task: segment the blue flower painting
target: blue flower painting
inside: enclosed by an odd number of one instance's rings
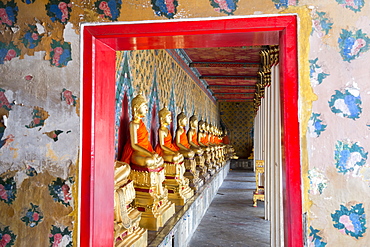
[[[351,144],[342,141],[338,141],[336,145],[334,155],[335,161],[335,165],[339,173],[341,173],[345,174],[348,172],[353,171],[358,168],[365,165],[367,160],[368,152],[365,152],[364,148],[360,146],[356,143]]]
[[[328,126],[324,124],[323,125],[323,120],[320,118],[321,114],[317,113],[312,113],[310,120],[309,118],[308,126],[308,130],[310,134],[311,137],[319,137],[322,132],[326,130],[324,129]]]
[[[120,13],[122,2],[121,0],[99,0],[95,2],[95,6],[97,10],[97,12],[101,17],[106,18],[112,21],[117,21],[117,20],[120,15]]]
[[[16,197],[17,190],[16,185],[16,183],[13,177],[11,177],[6,179],[0,178],[0,201],[2,201],[9,205],[12,204]]]
[[[176,0],[152,0],[151,3],[152,3],[152,7],[156,15],[160,16],[164,16],[170,19],[174,17],[177,11],[178,1]]]
[[[355,32],[350,31],[343,29],[342,30],[342,34],[341,32],[339,39],[338,37],[338,42],[340,50],[340,53],[344,61],[351,62],[349,61],[353,60],[361,55],[360,54],[368,50],[369,50],[369,44],[370,40],[365,33],[363,33],[361,29],[360,29]]]
[[[12,1],[0,1],[0,24],[4,25],[8,27],[14,27],[16,22],[17,22],[17,17],[19,10],[17,4],[14,0],[10,0]]]
[[[214,9],[215,11],[229,15],[233,15],[234,11],[238,8],[237,7],[238,0],[210,0],[211,5]]]
[[[332,112],[339,116],[355,120],[359,118],[362,111],[361,105],[362,103],[361,98],[359,93],[359,89],[355,88],[348,88],[343,92],[336,90],[335,94],[333,95],[332,96],[329,102],[329,106]]]
[[[309,60],[310,66],[310,77],[311,85],[314,86],[320,85],[326,77],[330,75],[330,74],[324,72],[322,68],[323,67],[318,64],[318,58],[316,58],[312,60]]]
[[[327,243],[323,241],[321,236],[318,234],[320,234],[320,230],[314,229],[311,225],[309,229],[310,230],[309,239],[310,243],[309,246],[316,247],[324,247],[328,244]]]
[[[21,38],[22,42],[27,49],[33,49],[38,45],[41,40],[41,37],[38,32],[37,29],[36,25],[29,25],[29,30],[27,30],[22,39]]]
[[[62,0],[64,1],[58,0],[49,0],[49,1],[45,6],[47,13],[47,14],[53,22],[57,21],[63,24],[67,24],[70,17],[70,14],[72,10],[72,3],[68,0]]]
[[[1,42],[0,43],[0,64],[3,64],[4,62],[5,61],[9,61],[13,59],[14,58],[19,56],[21,51],[20,50],[13,42],[14,41],[12,41],[8,44]]]
[[[348,235],[357,239],[363,236],[367,229],[366,224],[366,217],[362,203],[358,203],[358,204],[351,206],[350,209],[343,205],[340,205],[340,209],[335,211],[335,213],[331,214],[333,225],[336,228],[342,233]]]
[[[361,11],[362,7],[365,5],[365,1],[363,0],[336,0],[336,2],[344,7],[349,9],[355,12],[357,12]]]
[[[326,12],[320,12],[316,11],[313,15],[312,19],[312,23],[313,25],[311,34],[313,34],[315,31],[319,37],[324,37],[322,36],[327,35],[332,28],[333,22],[330,21],[329,18],[326,17]]]
[[[275,2],[275,7],[278,9],[283,8],[287,8],[289,6],[294,6],[298,5],[298,0],[272,0],[273,2],[274,4]]]

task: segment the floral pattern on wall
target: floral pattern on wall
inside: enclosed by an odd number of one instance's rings
[[[3,2],[5,1],[0,1],[0,24],[4,25],[8,27],[14,27],[17,20],[18,11],[19,11],[18,7],[15,1],[13,0],[11,0],[5,3]]]
[[[275,5],[276,8],[278,9],[283,8],[287,8],[289,6],[294,6],[298,5],[298,0],[272,0]]]
[[[53,22],[57,21],[63,24],[67,24],[69,19],[70,19],[70,13],[72,10],[72,5],[70,1],[71,0],[50,0],[45,6],[45,8],[47,12],[47,14]]]
[[[157,16],[164,16],[170,19],[174,18],[177,12],[178,1],[176,0],[152,0],[151,2],[153,10]]]
[[[323,124],[323,120],[321,118],[321,114],[317,113],[312,113],[310,120],[309,118],[308,126],[308,130],[310,134],[311,137],[319,137],[322,132],[326,130],[327,125]]]
[[[322,194],[325,188],[327,187],[328,181],[324,174],[316,168],[314,168],[308,171],[309,175],[308,175],[310,182],[310,186],[309,193],[314,195],[318,194]]]
[[[362,111],[361,105],[362,103],[360,95],[360,90],[357,88],[353,87],[349,87],[344,90],[344,92],[342,92],[338,90],[336,90],[334,95],[331,96],[331,100],[328,102],[330,108],[332,112],[339,116],[355,120],[359,118]]]
[[[11,178],[3,179],[5,178],[0,178],[0,201],[2,201],[9,205],[12,204],[16,197],[17,190],[16,185],[16,183],[14,177],[9,177]]]
[[[45,122],[45,121],[49,116],[48,112],[46,112],[43,108],[35,106],[32,113],[32,120],[30,124],[29,125],[25,125],[26,128],[31,128],[40,127],[44,126]]]
[[[26,225],[32,227],[30,228],[37,226],[43,219],[44,218],[42,213],[40,210],[39,206],[32,203],[30,203],[31,207],[27,210],[26,214],[21,219]]]
[[[3,247],[9,247],[14,245],[17,236],[11,231],[9,226],[7,226],[3,228],[5,229],[0,228],[0,246]]]
[[[312,25],[313,25],[311,34],[315,33],[319,36],[317,37],[322,37],[326,35],[328,35],[329,32],[332,28],[333,23],[327,16],[326,12],[313,11],[315,12],[312,13]]]
[[[335,152],[334,156],[335,160],[335,165],[339,173],[341,173],[345,174],[348,172],[352,172],[358,169],[366,164],[367,157],[369,152],[365,152],[364,148],[358,145],[358,143],[349,143],[342,141],[338,141],[335,147]]]
[[[37,47],[41,40],[41,36],[42,38],[41,34],[40,36],[37,30],[37,26],[35,25],[28,25],[29,28],[23,36],[21,40],[22,40],[22,42],[27,49],[33,49]]]
[[[36,0],[22,0],[23,3],[30,4],[34,3]]]
[[[6,61],[9,61],[16,57],[18,57],[20,54],[20,49],[12,42],[11,42],[8,44],[1,42],[0,43],[0,64],[3,64],[5,60]]]
[[[57,247],[61,246],[66,247],[71,247],[73,246],[72,237],[72,231],[68,230],[68,227],[63,226],[57,227],[59,226],[52,225],[52,227],[49,235],[49,239],[50,247]]]
[[[356,58],[360,56],[360,54],[364,52],[369,50],[369,44],[370,40],[367,34],[363,33],[361,29],[360,29],[355,32],[350,31],[348,30],[342,29],[342,34],[341,32],[339,39],[338,37],[338,42],[340,50],[340,53],[344,61],[350,62]]]
[[[99,0],[95,2],[95,6],[97,10],[96,10],[99,15],[103,18],[106,18],[112,21],[117,21],[117,20],[120,15],[120,11],[122,3],[122,1],[120,0]]]
[[[336,2],[342,6],[351,10],[355,12],[360,12],[362,8],[365,4],[365,1],[363,0],[336,0]]]
[[[48,132],[46,132],[42,133],[46,135],[50,138],[54,140],[54,142],[58,141],[58,138],[59,134],[63,133],[63,131],[61,130],[55,130]]]
[[[64,101],[69,105],[76,106],[77,102],[77,97],[71,93],[73,92],[69,90],[68,90],[64,88],[63,89],[61,94],[61,98],[63,102]]]
[[[54,181],[48,186],[50,194],[53,198],[54,201],[62,203],[65,206],[71,206],[72,200],[72,192],[71,188],[74,182],[73,178],[71,177],[66,180],[64,180],[60,178],[58,178]]]
[[[324,239],[318,234],[320,234],[320,230],[316,229],[311,226],[310,225],[309,231],[310,229],[309,238],[309,247],[324,247],[328,244],[322,240]]]
[[[324,72],[323,68],[318,63],[318,58],[316,58],[312,60],[309,60],[310,66],[310,77],[311,85],[314,87],[321,84],[326,77],[330,75],[330,74]]]
[[[54,40],[52,40],[51,47],[50,58],[50,62],[52,66],[60,67],[64,67],[67,66],[68,62],[72,60],[71,53],[71,44],[68,42],[62,42]]]
[[[210,3],[212,7],[213,7],[215,11],[229,15],[233,15],[233,14],[237,8],[237,6],[238,0],[210,0]]]
[[[335,213],[331,214],[333,225],[336,228],[342,233],[348,235],[357,239],[363,236],[367,229],[366,224],[366,217],[362,202],[349,207],[343,206],[345,205],[340,205],[340,209],[335,211]]]

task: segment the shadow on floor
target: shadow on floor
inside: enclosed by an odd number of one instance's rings
[[[253,203],[252,199],[255,186],[254,171],[246,170],[231,170],[213,200],[209,208],[195,232],[188,246],[193,247],[211,246],[214,247],[227,247],[231,246],[240,247],[266,247],[270,246],[270,225],[269,221],[264,220],[264,203],[259,201],[257,207],[253,207]]]

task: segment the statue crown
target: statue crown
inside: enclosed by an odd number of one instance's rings
[[[171,112],[167,109],[166,105],[158,112],[159,116],[160,119],[166,117],[166,116],[171,114]]]
[[[140,108],[141,106],[142,105],[147,103],[147,101],[145,97],[143,96],[141,91],[139,91],[137,96],[133,98],[132,103],[132,107],[133,113],[137,111],[136,110]]]

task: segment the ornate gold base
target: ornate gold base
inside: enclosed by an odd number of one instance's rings
[[[258,195],[258,192],[255,191],[253,197],[253,206],[256,207],[257,207],[257,200],[264,201],[264,193],[260,192]]]
[[[137,227],[130,233],[124,236],[124,235],[116,239],[115,246],[116,247],[143,247],[147,246],[147,230],[143,228]]]
[[[168,191],[162,184],[165,179],[164,168],[160,167],[155,169],[150,169],[145,167],[141,167],[131,164],[131,172],[129,176],[129,179],[133,180],[136,193],[136,196],[133,202],[134,206],[142,213],[141,217],[140,226],[147,229],[156,231],[165,224],[168,219],[175,213],[175,204],[169,201],[168,200]]]
[[[184,175],[186,177],[189,179],[189,184],[191,188],[195,191],[199,190],[199,188],[203,185],[204,181],[203,180],[199,178],[199,172],[196,168],[196,164],[195,159],[189,159],[185,158],[184,161],[186,171]]]
[[[203,155],[196,155],[195,158],[196,164],[196,168],[199,172],[199,177],[205,182],[209,180],[210,176],[210,175],[207,170],[207,166],[205,164],[205,159]]]
[[[174,163],[164,162],[165,172],[165,180],[163,183],[168,191],[168,199],[177,205],[183,206],[189,198],[190,199],[194,195],[194,191],[189,187],[189,178],[184,177],[185,169],[184,163]]]

